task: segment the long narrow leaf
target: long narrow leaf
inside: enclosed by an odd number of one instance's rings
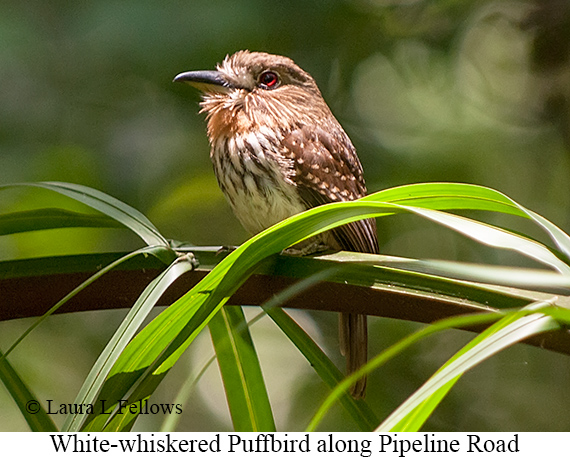
[[[295,296],[307,290],[319,282],[329,279],[347,268],[347,264],[340,267],[330,267],[308,276],[270,298],[262,307],[263,311],[246,323],[249,328],[260,320],[267,313],[300,351],[322,379],[331,389],[342,380],[343,375],[329,358],[303,329],[284,311],[279,307]],[[356,401],[352,396],[345,394],[340,399],[341,403],[362,431],[370,431],[378,424],[378,420],[365,401]],[[216,358],[215,354],[206,363],[195,378],[188,378],[173,403],[185,404],[190,393],[205,371]],[[161,431],[174,431],[180,418],[180,415],[169,415],[164,421]],[[238,329],[246,326],[240,324]]]
[[[570,259],[570,237],[563,231],[551,222],[539,215],[534,212],[523,207],[522,209],[545,231],[546,231],[551,238],[555,243],[560,250],[565,254],[567,260]]]
[[[104,275],[121,264],[139,255],[153,255],[162,259],[166,259],[169,254],[173,255],[172,251],[160,246],[150,246],[127,254],[102,268],[80,284],[67,294],[40,317],[33,322],[17,339],[9,348],[4,355],[0,357],[0,361],[7,356],[35,329],[50,316],[58,310],[74,297]]]
[[[16,403],[27,423],[32,431],[38,431],[51,432],[58,431],[56,426],[39,401],[21,378],[2,353],[0,353],[0,379]]]
[[[493,189],[477,185],[461,183],[420,183],[401,186],[378,192],[364,198],[379,201],[383,201],[423,208],[439,210],[454,210],[463,209],[493,211],[525,217],[535,222],[541,229],[545,231],[563,253],[570,259],[570,236],[548,220],[521,205],[502,193]]]
[[[333,389],[343,380],[344,376],[340,371],[312,339],[285,311],[279,308],[268,308],[265,311],[306,358],[317,373],[329,388]],[[340,397],[340,402],[346,410],[353,418],[362,431],[371,431],[378,424],[378,420],[373,412],[364,400],[356,400],[345,391]]]
[[[532,257],[567,274],[570,269],[545,247],[529,239],[482,224],[435,210],[448,209],[484,209],[531,218],[548,232],[563,252],[567,252],[567,237],[557,232],[552,224],[546,223],[511,200],[483,188],[477,190],[465,187],[465,195],[457,196],[449,195],[449,189],[440,184],[439,196],[431,197],[420,192],[410,193],[410,189],[383,193],[383,197],[376,194],[364,200],[327,205],[290,218],[255,237],[226,258],[208,277],[163,313],[134,338],[109,372],[108,379],[100,394],[101,399],[110,393],[112,398],[120,398],[130,390],[129,400],[133,402],[148,398],[163,377],[194,338],[217,313],[230,296],[265,257],[301,240],[344,223],[368,217],[374,217],[404,212],[411,212],[452,228],[479,241],[497,247],[506,247]],[[97,191],[79,186],[60,183],[38,183],[33,185],[54,190],[84,203],[116,219],[138,233],[147,243],[167,245],[166,240],[144,216],[126,205]],[[112,429],[123,430],[128,428],[135,418],[135,414],[131,416],[115,416],[108,425]]]
[[[362,198],[366,200],[383,201],[403,205],[436,210],[483,210],[528,217],[521,209],[518,204],[505,195],[493,189],[476,185],[460,183],[449,183],[438,182],[434,183],[428,183],[408,184],[379,191]]]
[[[179,391],[172,404],[184,405],[187,403],[191,393],[207,370],[216,359],[215,354],[205,363],[195,377],[188,377]],[[159,432],[170,432],[175,431],[181,417],[181,414],[170,414],[166,416],[160,428]]]
[[[552,304],[549,302],[532,304],[519,311],[508,315],[480,334],[453,357],[432,377],[381,424],[377,431],[418,431],[440,402],[461,376],[465,372],[498,352],[514,344],[537,334],[556,329],[561,327],[556,320],[539,312],[540,308]]]
[[[313,273],[272,297],[262,306],[263,311],[268,315],[298,349],[325,384],[332,390],[342,380],[344,376],[332,361],[316,343],[280,306],[295,296],[307,290],[319,282],[329,280],[339,276],[346,278],[346,271],[350,265],[341,265],[327,268]],[[345,392],[340,399],[341,404],[352,417],[362,431],[371,431],[379,421],[364,399],[358,401]]]
[[[113,228],[123,227],[118,222],[105,216],[85,214],[57,208],[42,208],[40,209],[14,212],[5,214],[0,214],[0,236],[18,233],[58,228],[82,227]]]
[[[400,259],[396,259],[385,263],[394,268],[463,280],[514,287],[536,291],[550,292],[554,290],[567,293],[570,289],[570,276],[551,271],[536,269],[495,266],[480,264],[474,264],[452,261],[430,260]]]
[[[325,415],[335,402],[339,399],[343,392],[347,391],[353,383],[365,374],[369,374],[373,371],[401,353],[407,348],[428,336],[447,329],[486,324],[496,321],[506,314],[505,312],[499,312],[495,313],[486,313],[471,315],[466,315],[444,319],[425,327],[403,339],[383,351],[372,359],[360,369],[345,378],[342,382],[337,385],[321,405],[309,424],[305,431],[315,431]]]
[[[265,384],[253,342],[241,307],[225,307],[220,310],[209,323],[210,330],[226,393],[228,403],[235,431],[275,432],[275,425]]]
[[[113,402],[123,397],[137,383],[137,397],[132,394],[129,398],[134,402],[147,398],[154,390],[162,378],[196,336],[246,278],[256,264],[269,255],[277,252],[315,231],[315,223],[307,224],[301,216],[295,216],[292,223],[282,223],[253,238],[222,260],[214,270],[196,286],[156,318],[135,337],[125,349],[109,374],[106,384],[100,394],[99,398]],[[318,230],[322,231],[330,226],[330,218],[323,214],[321,209],[312,210],[320,217]],[[330,205],[324,210],[335,213],[337,226],[344,217],[342,208]],[[363,204],[363,208],[352,209],[356,213],[367,214],[366,209],[372,208],[377,211],[378,204]],[[270,235],[277,231],[281,236]]]
[[[131,309],[105,348],[92,368],[77,396],[74,404],[94,404],[96,397],[113,365],[149,313],[163,294],[170,286],[175,281],[182,275],[194,267],[193,262],[183,257],[178,259],[148,285]],[[87,415],[77,413],[68,417],[63,427],[63,431],[78,431]],[[94,428],[102,423],[96,422],[90,425]],[[98,415],[99,420],[105,418]]]
[[[36,183],[20,183],[0,186],[0,190],[4,190],[17,187],[34,187],[41,188],[57,192],[82,203],[114,219],[137,234],[149,245],[159,245],[168,246],[168,242],[160,233],[156,228],[142,213],[117,199],[97,190],[88,187],[70,183],[52,182],[40,182]]]
[[[195,337],[223,305],[229,297],[243,282],[261,260],[301,240],[344,223],[364,218],[391,214],[407,211],[422,215],[428,214],[433,218],[433,212],[423,211],[415,211],[415,208],[390,203],[361,200],[357,201],[331,204],[315,208],[277,224],[251,239],[229,255],[202,281],[172,306],[166,310],[137,335],[127,347],[109,374],[110,389],[117,393],[125,392],[132,386],[131,382],[138,382],[141,398],[147,398],[156,387],[157,382],[172,366]],[[555,264],[558,260],[555,255],[541,252],[540,255],[551,264]],[[126,379],[131,380],[121,387],[117,381]],[[511,235],[505,232],[500,235],[507,237]],[[514,242],[515,249],[519,246]]]
[[[407,207],[406,209],[410,211],[454,230],[479,242],[496,248],[507,249],[519,252],[521,254],[527,256],[553,268],[566,275],[570,275],[570,267],[562,261],[543,245],[527,238],[486,224],[459,216],[443,212],[428,209]]]

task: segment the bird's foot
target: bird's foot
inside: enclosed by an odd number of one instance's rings
[[[300,243],[282,251],[282,253],[286,255],[297,256],[305,256],[312,255],[325,252],[331,249],[328,245],[320,242],[313,242],[309,244]]]

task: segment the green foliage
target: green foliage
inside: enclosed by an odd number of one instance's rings
[[[141,229],[138,237],[124,230],[98,230],[122,223],[73,202],[62,206],[64,196],[22,187],[0,192],[0,235],[1,271],[24,278],[47,272],[63,273],[93,271],[95,266],[114,268],[167,268],[177,255],[160,237],[182,239],[198,245],[235,245],[247,236],[228,210],[211,170],[203,116],[198,115],[198,95],[170,82],[182,70],[213,68],[228,53],[244,48],[288,55],[314,76],[326,100],[356,146],[370,191],[412,182],[439,181],[471,182],[498,189],[553,220],[568,232],[570,209],[568,145],[569,61],[562,45],[569,42],[570,10],[566,2],[487,0],[392,2],[353,0],[262,2],[257,0],[169,2],[100,0],[96,2],[24,2],[7,0],[0,16],[0,71],[3,89],[0,93],[0,183],[64,180],[104,190],[141,210],[161,229],[158,235],[144,219],[129,221]],[[331,269],[333,281],[442,297],[505,309],[547,299],[555,292],[563,304],[570,284],[565,271],[569,253],[557,230],[532,212],[517,218],[506,216],[527,211],[484,188],[445,185],[429,199],[428,209],[471,208],[493,213],[484,220],[524,237],[515,238],[465,222],[465,231],[480,238],[472,242],[432,223],[433,218],[459,225],[461,219],[425,212],[419,187],[414,188],[415,203],[407,202],[398,187],[384,193],[383,201],[419,208],[406,216],[379,219],[379,235],[383,253],[399,257],[369,257],[344,253],[312,259],[278,259],[279,273],[303,280]],[[520,346],[482,365],[454,389],[427,426],[436,429],[569,429],[568,404],[564,381],[570,363],[560,355]],[[71,402],[66,392],[78,392],[89,368],[80,363],[95,360],[118,324],[112,320],[117,313],[84,313],[38,320],[35,326],[21,319],[2,323],[2,342],[11,363],[36,391],[57,392],[56,401]],[[433,372],[433,364],[465,335],[449,331],[410,348],[381,369],[367,403],[381,419]],[[332,361],[296,341],[324,381],[300,378],[289,401],[296,412],[281,415],[272,401],[275,423],[306,424],[325,391],[340,382]],[[341,394],[342,407],[328,414],[320,427],[372,429],[379,423]],[[210,404],[197,421],[186,419],[205,405],[192,389],[203,386],[196,373],[187,381],[192,409],[183,415],[182,427],[231,427]],[[372,319],[373,351],[379,352],[416,328],[409,323]],[[193,350],[161,386],[175,390],[189,370],[203,372]],[[313,336],[334,361],[336,339],[327,334],[332,318],[325,314]],[[0,428],[27,427],[12,407],[0,417]],[[158,245],[115,265],[121,253],[138,250],[140,237]],[[98,383],[103,381],[116,354],[110,345],[98,366],[104,367]],[[549,263],[549,268],[525,268],[536,264],[517,253],[527,251]],[[514,254],[478,242],[509,243]],[[514,294],[498,285],[528,289],[524,297]],[[182,260],[169,274],[190,266],[191,259]],[[220,262],[213,251],[208,251],[208,267]],[[482,382],[497,372],[501,372],[501,382]],[[468,409],[476,397],[484,412]],[[53,306],[62,306],[87,283]],[[555,241],[541,239],[541,226]],[[274,385],[264,372],[271,399]],[[266,262],[255,267],[271,274]],[[11,399],[0,389],[0,403]],[[539,245],[548,244],[553,257]],[[468,196],[481,191],[481,199]]]
[[[242,308],[224,307],[210,321],[209,326],[226,392],[235,431],[275,432],[275,425],[267,392],[255,348],[243,312]]]
[[[209,324],[235,430],[270,431],[276,428],[255,345],[241,310],[222,307],[229,298],[264,260],[301,240],[344,223],[367,217],[382,217],[410,213],[453,230],[480,243],[525,255],[553,270],[542,273],[558,278],[558,285],[568,287],[570,268],[564,260],[570,250],[570,238],[556,226],[495,190],[472,185],[438,183],[403,186],[372,194],[358,201],[330,204],[315,208],[281,222],[247,241],[220,261],[205,278],[136,333],[158,300],[174,281],[197,264],[193,254],[171,246],[149,220],[139,212],[107,195],[86,187],[61,183],[39,183],[28,185],[61,193],[94,209],[136,233],[148,246],[113,262],[74,290],[26,331],[9,349],[9,354],[53,311],[91,283],[134,256],[151,254],[170,266],[149,284],[116,331],[85,380],[74,403],[106,405],[88,414],[81,412],[69,415],[63,427],[64,431],[126,431],[132,428],[144,405],[198,334]],[[344,380],[332,362],[301,328],[276,306],[315,282],[324,280],[352,284],[396,284],[411,293],[439,294],[460,303],[466,296],[492,312],[447,319],[416,332],[377,355],[361,370],[371,372],[428,335],[450,328],[497,321],[455,355],[415,394],[379,426],[383,430],[419,430],[456,381],[468,370],[504,348],[533,335],[558,328],[569,320],[567,311],[551,306],[563,299],[552,296],[547,302],[532,300],[525,291],[505,293],[504,289],[491,284],[471,284],[465,280],[480,280],[484,266],[460,270],[461,280],[439,275],[442,264],[423,262],[419,269],[413,260],[398,259],[388,267],[380,262],[381,256],[352,253],[336,257],[336,266],[319,270],[295,272],[305,277],[297,286],[262,307],[305,357],[332,392],[308,426],[309,431],[315,429],[331,405],[338,400],[362,430],[372,430],[378,423],[366,402],[353,400],[345,392],[358,373]],[[448,212],[450,210],[482,210],[518,216],[529,220],[545,232],[555,244],[556,250],[521,234]],[[34,397],[2,355],[3,371],[2,379],[25,416],[25,401]],[[57,217],[44,226],[45,211],[29,212],[21,221],[9,214],[5,215],[7,233],[35,229],[34,216],[40,221],[39,228],[52,228]],[[65,226],[93,225],[98,220],[103,228],[113,226],[100,217],[86,218],[82,213],[66,213]],[[508,284],[513,271],[504,267],[495,277],[493,283]],[[53,430],[53,423],[39,420],[29,422],[33,430]],[[533,304],[516,310],[496,310],[513,307],[513,300]],[[292,259],[293,265],[302,266],[303,259]]]
[[[0,357],[0,379],[9,392],[11,396],[16,403],[22,414],[25,418],[31,430],[36,431],[57,431],[57,428],[49,415],[47,415],[40,402],[14,369],[5,358],[4,353]]]

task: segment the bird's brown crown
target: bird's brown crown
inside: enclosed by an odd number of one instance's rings
[[[287,57],[260,52],[252,52],[243,50],[225,58],[223,62],[217,66],[217,70],[225,76],[230,84],[236,88],[240,88],[250,92],[261,92],[279,89],[286,90],[292,86],[300,87],[307,91],[320,95],[319,91],[313,78]],[[263,76],[272,71],[278,78],[274,81],[264,82]]]

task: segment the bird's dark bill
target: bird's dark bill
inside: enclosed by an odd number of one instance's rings
[[[215,92],[226,93],[230,87],[227,81],[219,71],[203,70],[205,71],[191,71],[180,73],[174,78],[174,82],[183,82],[189,84],[203,92]]]

